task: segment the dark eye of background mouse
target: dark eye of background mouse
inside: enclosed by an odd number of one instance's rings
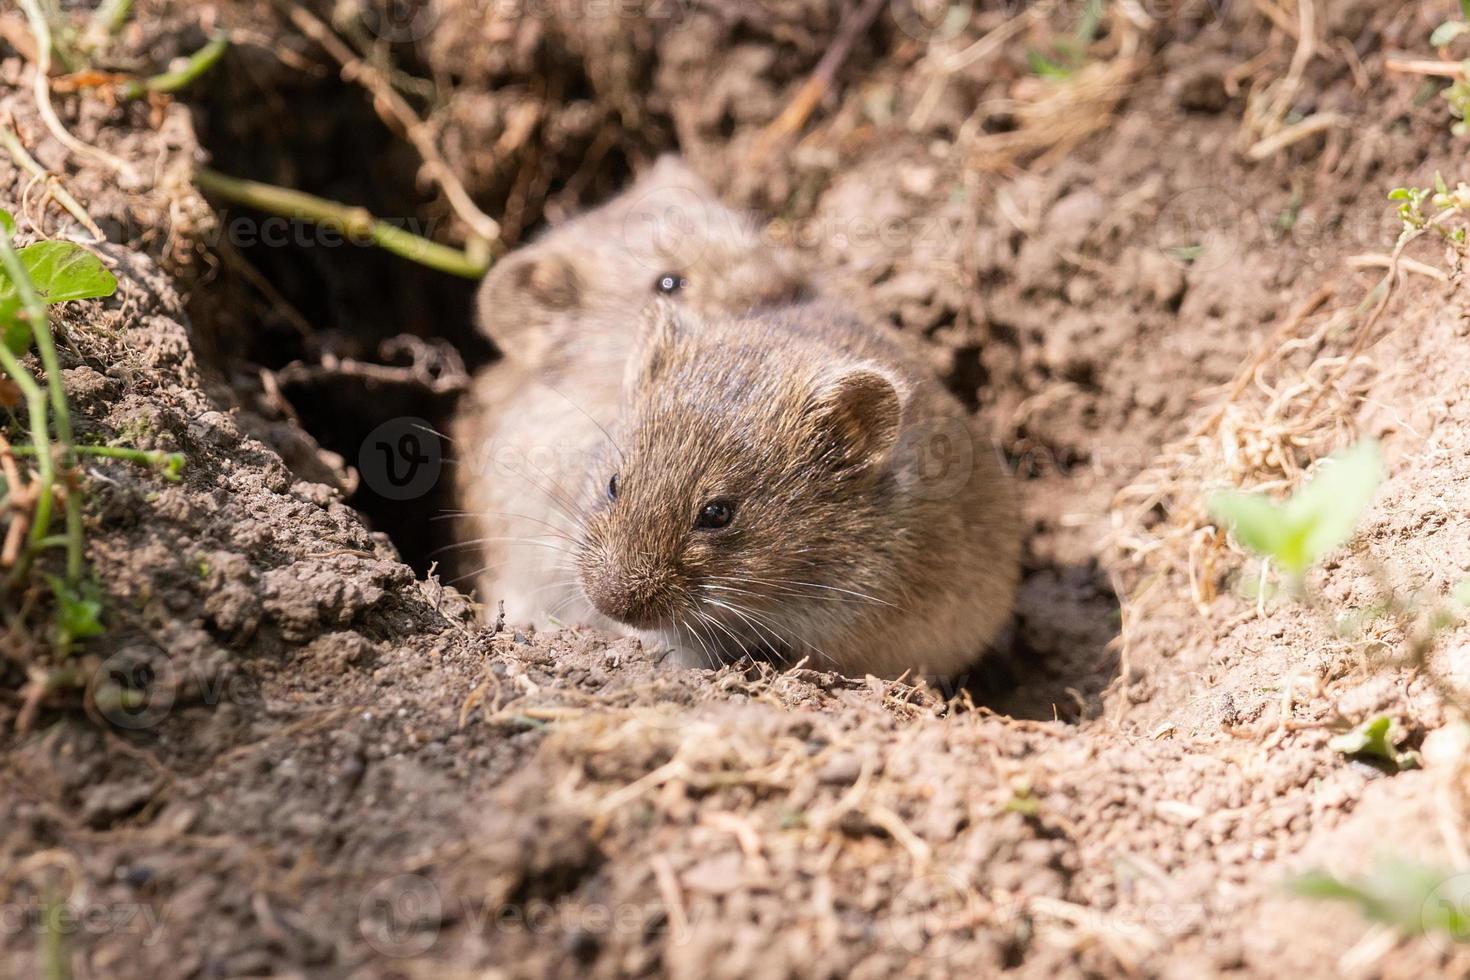
[[[705,504],[701,509],[696,519],[695,525],[696,529],[705,530],[716,530],[724,528],[730,524],[735,514],[735,505],[732,501],[724,500],[714,500]]]
[[[655,283],[655,291],[662,295],[675,295],[688,286],[688,279],[676,273],[667,272],[660,274]]]
[[[619,489],[619,482],[618,475],[614,474],[610,478],[608,483],[606,492],[609,500],[617,500]]]

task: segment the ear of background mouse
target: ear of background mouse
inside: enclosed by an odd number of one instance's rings
[[[821,377],[806,410],[808,418],[816,430],[817,448],[822,464],[846,472],[867,471],[882,463],[898,439],[902,416],[902,382],[881,370],[866,365],[832,370]]]
[[[560,312],[577,308],[581,305],[584,284],[571,262],[562,255],[552,254],[513,256],[492,269],[480,289],[478,301],[480,327],[504,352],[513,352],[516,334],[539,323],[541,318],[535,316],[537,311]]]
[[[551,254],[524,260],[515,271],[515,278],[518,285],[539,304],[549,309],[561,311],[575,308],[580,305],[583,285],[575,268],[570,261],[561,255]]]
[[[642,314],[636,330],[636,340],[626,367],[624,382],[625,391],[632,392],[643,390],[658,380],[662,372],[667,369],[671,351],[681,333],[687,329],[682,319],[684,315],[676,305],[666,300],[661,300],[649,305]]]
[[[663,154],[656,162],[634,185],[633,191],[640,196],[665,188],[678,188],[685,189],[704,199],[714,200],[715,196],[709,185],[691,169],[682,158],[674,154]]]

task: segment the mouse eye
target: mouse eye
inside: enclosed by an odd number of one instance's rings
[[[724,500],[714,500],[705,504],[701,509],[696,519],[695,526],[697,530],[717,530],[727,527],[731,522],[735,514],[735,506],[732,501]]]
[[[619,479],[617,474],[613,474],[610,478],[606,490],[608,499],[614,501],[618,498],[619,490]]]
[[[667,272],[660,274],[655,283],[655,291],[660,294],[669,296],[677,294],[688,286],[688,279],[676,273]]]

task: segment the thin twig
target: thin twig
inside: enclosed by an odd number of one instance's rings
[[[1442,283],[1448,283],[1451,279],[1446,273],[1439,269],[1417,260],[1401,257],[1397,263],[1405,272],[1412,272],[1435,280]],[[1363,254],[1349,257],[1346,261],[1351,268],[1392,268],[1394,260],[1390,255]]]
[[[1305,409],[1305,414],[1310,414],[1333,384],[1344,375],[1367,345],[1374,327],[1390,303],[1400,279],[1399,269],[1403,254],[1408,245],[1452,217],[1461,213],[1459,208],[1450,208],[1441,212],[1418,228],[1406,232],[1401,235],[1389,259],[1388,267],[1381,281],[1369,295],[1370,300],[1377,293],[1377,301],[1371,312],[1359,327],[1351,349],[1332,374],[1327,377]]]
[[[943,56],[933,56],[936,63],[934,75],[910,118],[908,127],[911,132],[919,132],[925,129],[953,74],[967,68],[977,61],[1003,49],[1005,43],[1025,29],[1030,21],[1028,14],[1022,13],[1004,22],[984,35],[961,51]]]
[[[1250,148],[1247,155],[1252,161],[1261,161],[1267,159],[1286,148],[1317,133],[1336,127],[1346,127],[1349,123],[1346,117],[1334,112],[1325,112],[1315,114],[1260,140]]]
[[[395,254],[436,270],[471,279],[481,278],[488,267],[488,255],[483,261],[474,256],[425,239],[376,218],[367,209],[343,204],[295,190],[229,176],[207,168],[199,168],[195,174],[195,183],[201,188],[227,200],[293,219],[338,226],[345,236],[367,240]]]
[[[1412,60],[1390,58],[1385,60],[1384,67],[1389,71],[1411,74],[1457,78],[1465,77],[1465,67],[1463,63],[1448,62],[1430,59]]]
[[[751,162],[760,162],[775,144],[800,130],[830,88],[840,70],[858,41],[870,29],[886,0],[865,0],[864,5],[844,19],[836,36],[808,79],[783,111],[758,137],[751,155]]]
[[[36,0],[19,0],[36,39],[37,46],[33,85],[36,104],[43,121],[55,138],[74,154],[94,159],[117,172],[133,177],[135,171],[126,161],[74,137],[60,121],[51,102],[49,80],[53,43],[49,25]]]
[[[430,127],[416,112],[380,71],[360,58],[328,25],[304,8],[286,0],[274,0],[276,7],[284,13],[296,27],[327,51],[340,64],[343,80],[360,83],[373,97],[374,107],[385,123],[400,130],[418,152],[423,162],[423,176],[437,185],[444,194],[451,207],[479,241],[467,243],[466,252],[474,259],[500,238],[499,224],[476,205],[439,150]]]
[[[178,69],[142,79],[135,79],[123,85],[118,91],[122,99],[137,99],[153,93],[166,94],[179,91],[207,73],[219,62],[230,46],[230,37],[222,32],[194,54]]]

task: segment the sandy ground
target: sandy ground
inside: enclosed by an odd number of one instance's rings
[[[358,451],[373,427],[411,416],[442,425],[467,372],[492,355],[469,329],[470,286],[287,225],[296,244],[262,243],[260,215],[210,208],[188,182],[196,162],[369,205],[456,243],[466,232],[359,90],[266,4],[169,3],[144,1],[108,56],[118,71],[154,71],[222,25],[236,30],[236,45],[216,72],[177,98],[115,106],[95,90],[55,96],[70,131],[129,164],[127,175],[64,150],[37,116],[20,15],[0,11],[0,101],[35,154],[106,228],[120,295],[63,313],[65,380],[80,436],[187,453],[183,483],[112,460],[84,466],[88,560],[105,595],[108,632],[63,660],[48,646],[45,601],[7,595],[0,703],[0,973],[87,977],[676,975],[1462,976],[1470,958],[1447,934],[1401,935],[1346,906],[1295,898],[1284,883],[1309,868],[1361,875],[1394,858],[1422,863],[1443,879],[1425,902],[1470,896],[1458,690],[1470,681],[1464,627],[1447,625],[1419,671],[1401,663],[1416,639],[1410,616],[1337,631],[1334,619],[1382,601],[1385,580],[1426,612],[1470,572],[1470,325],[1461,270],[1429,239],[1372,317],[1399,225],[1387,191],[1470,177],[1437,82],[1385,68],[1389,58],[1430,57],[1426,39],[1453,2],[1118,5],[1066,79],[1039,78],[1027,50],[1065,61],[1077,11],[976,8],[951,30],[887,5],[794,136],[772,127],[840,31],[836,9],[809,1],[655,6],[603,17],[566,4],[530,16],[464,0],[343,15],[406,72],[403,82],[466,188],[502,223],[507,244],[614,191],[658,153],[677,145],[734,205],[758,212],[860,308],[930,340],[937,372],[992,425],[1020,480],[1029,535],[1016,624],[973,674],[944,689],[748,664],[713,672],[674,669],[628,639],[484,627],[432,554],[448,534],[441,491],[395,501]],[[1390,473],[1355,542],[1315,573],[1319,608],[1247,594],[1260,571],[1208,523],[1203,501],[1221,485],[1287,487],[1330,450],[1369,436],[1382,440]],[[1424,766],[1392,775],[1333,749],[1334,735],[1385,713]],[[65,218],[1,155],[0,204],[51,235]],[[1260,143],[1318,113],[1338,121],[1300,140]]]

